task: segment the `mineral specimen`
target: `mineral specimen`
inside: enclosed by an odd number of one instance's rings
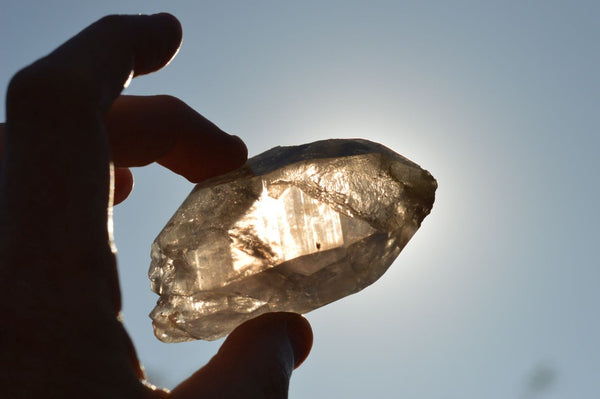
[[[380,144],[360,139],[334,139],[292,147],[276,147],[250,159],[244,167],[197,185],[166,226],[152,245],[152,261],[149,273],[152,290],[161,296],[151,315],[156,336],[167,343],[199,339],[212,340],[224,336],[244,321],[269,311],[284,311],[304,313],[361,290],[375,281],[383,274],[416,231],[432,207],[437,183],[431,175],[417,165]]]

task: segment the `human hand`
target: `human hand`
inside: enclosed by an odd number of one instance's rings
[[[166,14],[150,16],[111,16],[98,21],[45,57],[20,71],[11,81],[7,94],[7,126],[0,126],[4,139],[0,184],[0,292],[4,293],[0,308],[4,321],[0,334],[0,396],[8,398],[74,397],[99,398],[285,398],[291,372],[307,357],[313,339],[309,324],[303,317],[289,313],[272,313],[250,320],[231,333],[214,359],[169,394],[146,385],[132,344],[119,319],[121,304],[111,227],[112,201],[123,201],[134,185],[128,167],[145,165],[155,161],[195,182],[235,168],[246,162],[246,148],[240,140],[226,134],[178,100],[168,96],[136,97],[118,96],[129,77],[157,71],[173,57],[181,43],[181,27],[175,18]]]

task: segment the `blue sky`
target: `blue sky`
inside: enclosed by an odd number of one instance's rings
[[[162,72],[134,80],[128,94],[171,94],[182,99],[225,130],[243,137],[252,156],[273,146],[297,144],[333,137],[360,137],[381,142],[429,170],[440,183],[434,210],[388,272],[372,287],[307,315],[316,333],[313,353],[292,379],[290,398],[547,398],[593,398],[600,392],[600,349],[598,231],[600,120],[600,3],[593,1],[453,1],[303,1],[229,1],[225,2],[181,1],[54,1],[52,7],[31,1],[2,0],[0,8],[1,51],[0,82],[3,91],[14,71],[41,56],[96,19],[110,13],[172,12],[183,22],[184,43],[176,59]],[[126,324],[145,366],[158,384],[171,387],[209,359],[220,343],[162,344],[153,337],[148,315],[156,300],[146,276],[150,243],[192,188],[191,183],[153,166],[135,171],[136,188],[130,199],[114,211]]]

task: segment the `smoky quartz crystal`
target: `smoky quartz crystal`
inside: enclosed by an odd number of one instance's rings
[[[361,290],[376,281],[388,268],[419,227],[433,205],[437,182],[429,173],[412,162],[380,144],[360,139],[331,139],[293,147],[276,147],[250,159],[243,168],[198,184],[152,244],[152,261],[149,272],[152,290],[161,296],[151,315],[156,336],[164,342],[177,342],[197,339],[214,340],[227,334],[244,321],[266,312],[281,311],[304,313]]]

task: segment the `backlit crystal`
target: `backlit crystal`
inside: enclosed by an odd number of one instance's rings
[[[225,335],[246,320],[271,311],[307,312],[360,290],[377,280],[387,269],[418,228],[431,209],[437,184],[431,175],[417,165],[380,144],[358,139],[334,139],[291,147],[276,147],[250,159],[243,168],[198,184],[174,215],[152,245],[152,262],[149,273],[152,289],[161,296],[151,315],[156,336],[167,343],[198,339],[214,340]]]

